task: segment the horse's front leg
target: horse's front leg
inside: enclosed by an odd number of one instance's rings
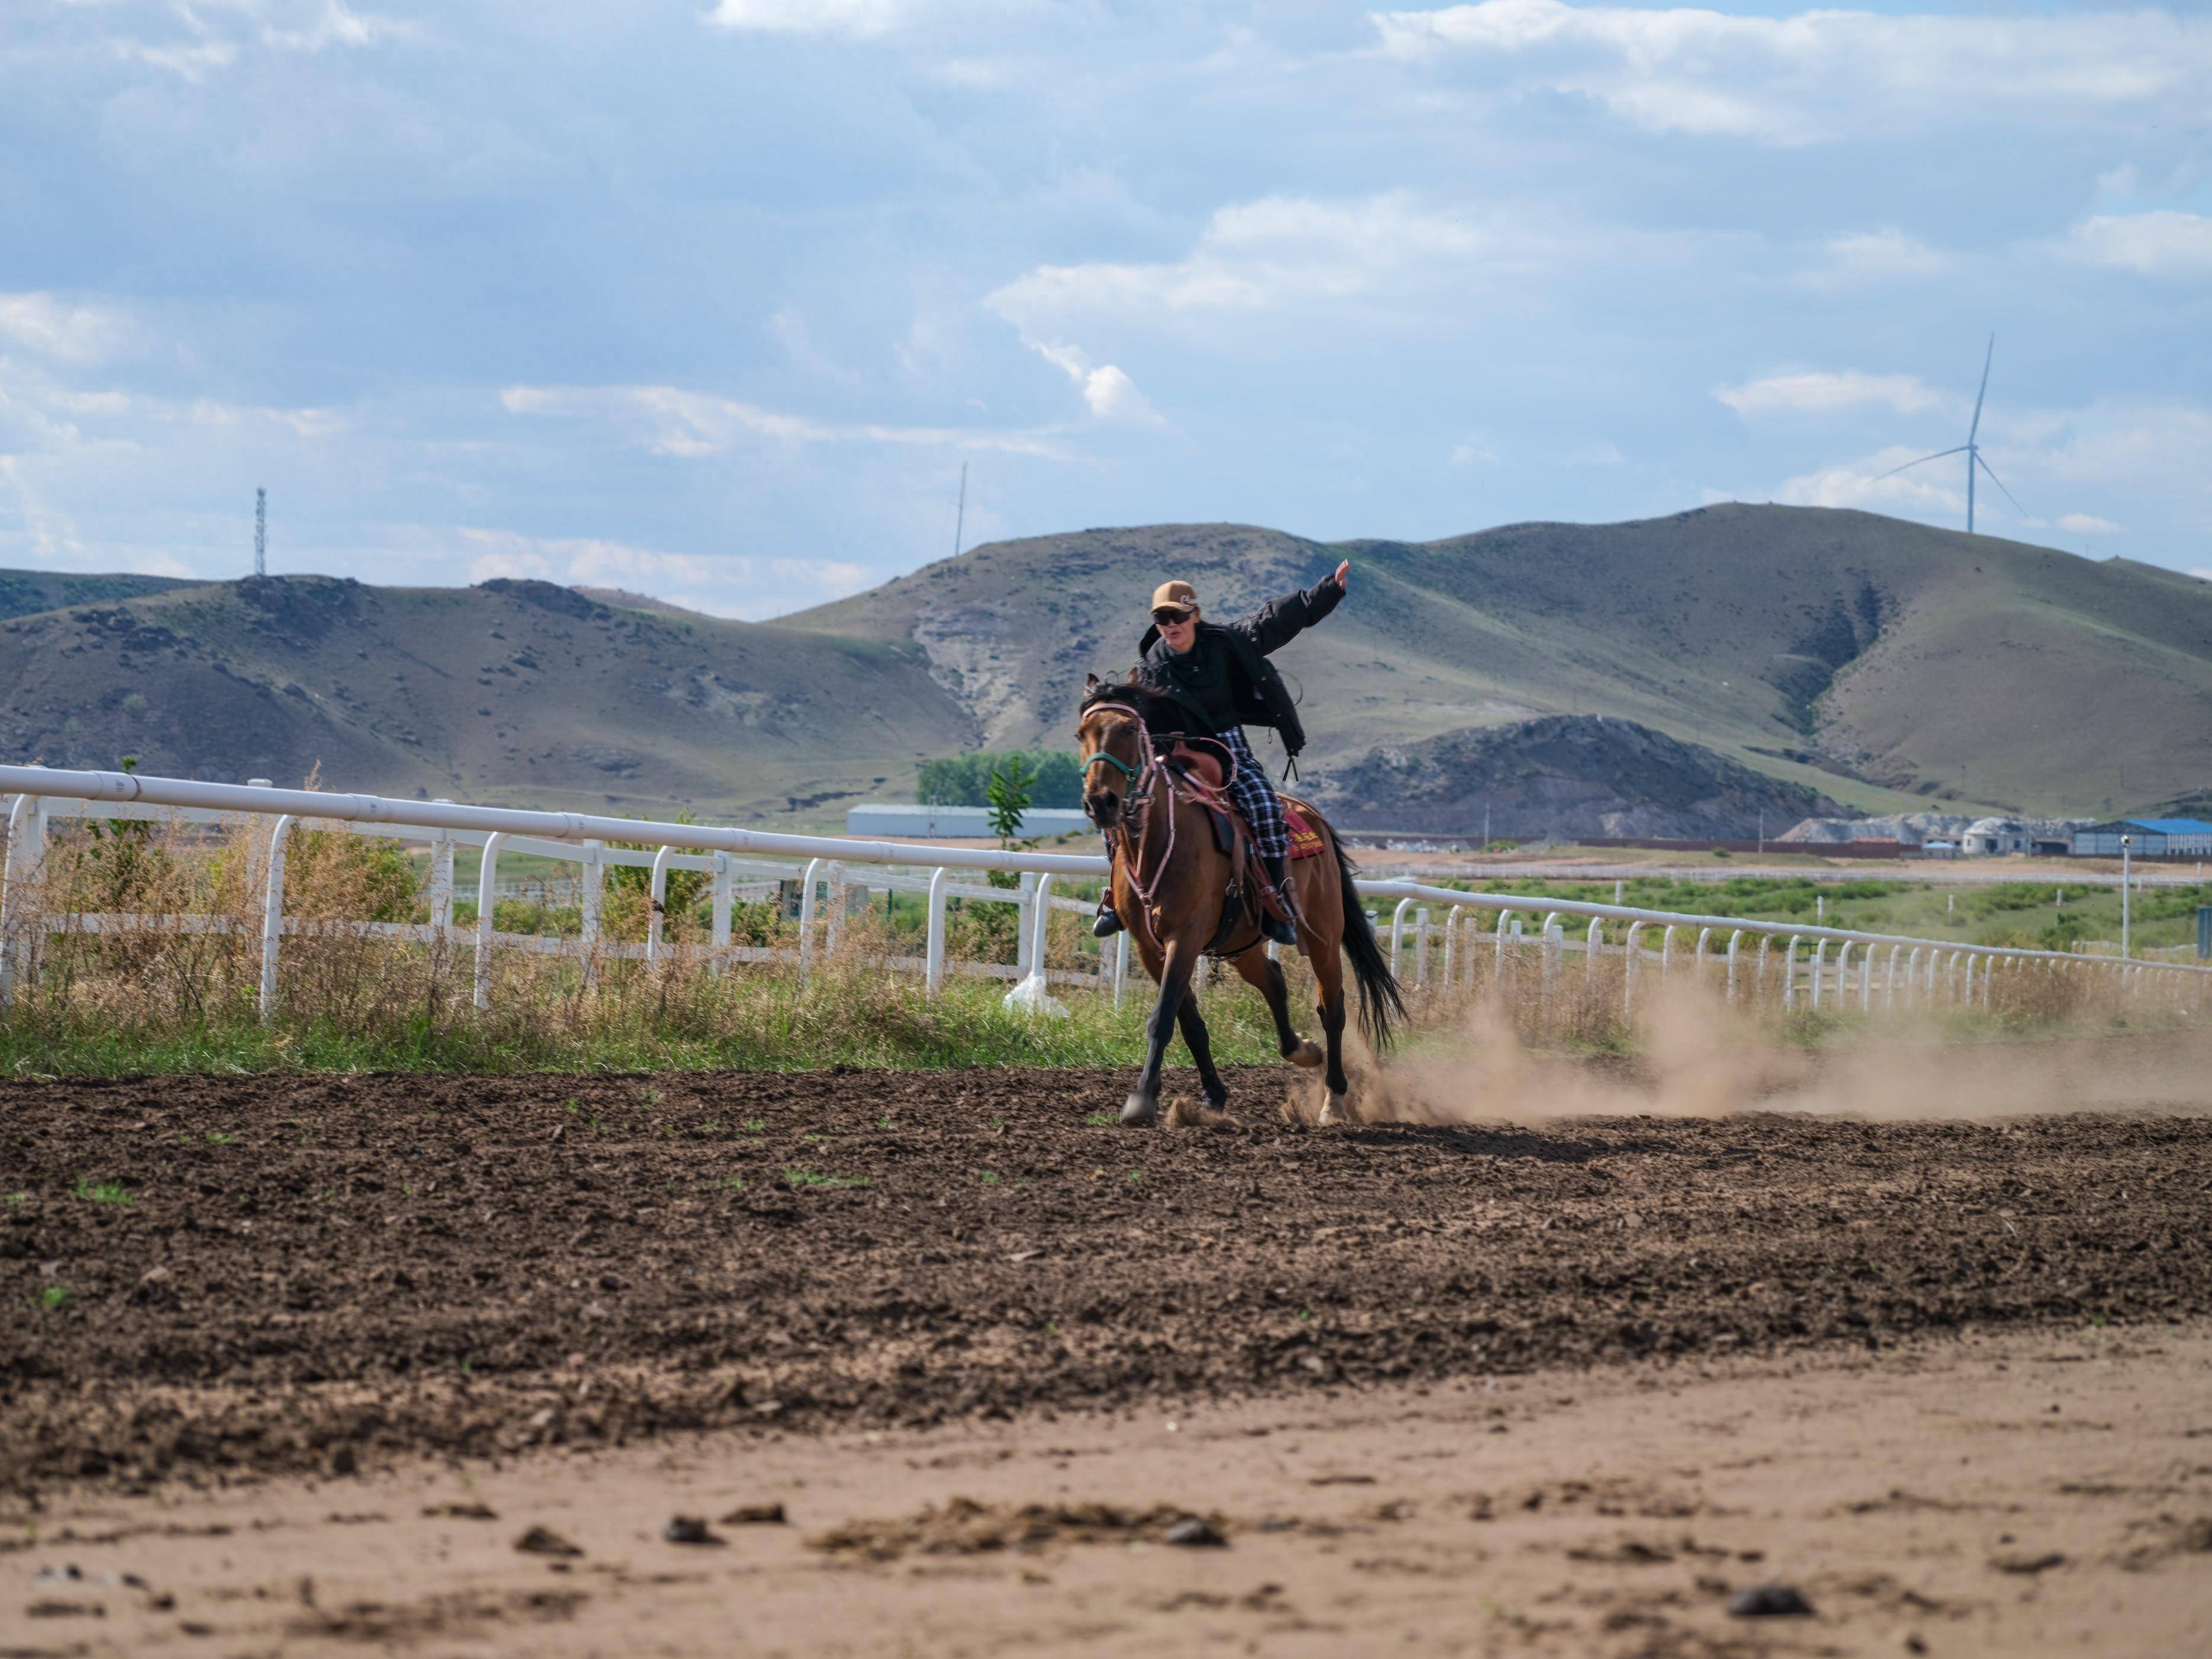
[[[1167,942],[1159,970],[1159,994],[1147,1026],[1148,1054],[1137,1085],[1125,1102],[1120,1119],[1123,1124],[1133,1127],[1149,1126],[1158,1119],[1158,1095],[1165,1049],[1175,1031],[1178,1011],[1187,995],[1194,956],[1178,938]]]
[[[1194,992],[1187,989],[1177,1013],[1182,1036],[1193,1056],[1208,1104],[1218,1110],[1225,1104],[1229,1090],[1218,1073],[1211,1054],[1209,1033],[1199,1009]]]

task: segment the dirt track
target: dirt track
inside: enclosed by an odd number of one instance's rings
[[[1244,1127],[1134,1134],[1085,1121],[1119,1104],[1126,1073],[664,1076],[655,1079],[228,1079],[0,1086],[0,1291],[16,1311],[0,1322],[0,1482],[20,1492],[84,1475],[133,1486],[173,1474],[373,1468],[422,1450],[494,1453],[538,1443],[606,1443],[679,1427],[908,1427],[1035,1407],[1125,1407],[1498,1373],[1637,1357],[1729,1354],[1820,1342],[1879,1346],[1914,1331],[2057,1322],[2166,1322],[2212,1312],[2212,1121],[2087,1115],[1996,1124],[1871,1124],[1784,1116],[1565,1121],[1548,1130],[1390,1125],[1350,1131],[1291,1128],[1249,1103]],[[1276,1097],[1280,1072],[1231,1078],[1247,1103]]]

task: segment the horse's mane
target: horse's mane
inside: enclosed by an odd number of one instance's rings
[[[1188,723],[1178,706],[1148,686],[1134,681],[1100,684],[1085,695],[1079,713],[1085,713],[1100,703],[1122,703],[1135,709],[1149,731],[1158,735],[1181,730]]]

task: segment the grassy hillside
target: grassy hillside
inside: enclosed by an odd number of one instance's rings
[[[196,585],[189,581],[164,577],[129,574],[82,574],[21,570],[0,570],[0,621],[70,606],[123,600]]]
[[[1353,559],[1352,602],[1277,659],[1304,693],[1314,769],[1350,763],[1374,745],[1548,714],[1602,713],[1639,721],[1866,811],[1896,811],[1937,800],[2044,811],[2097,813],[2173,797],[2212,783],[2212,584],[2125,562],[2093,562],[2065,553],[1852,512],[1732,505],[1614,526],[1521,525],[1430,544],[1320,544],[1245,526],[1190,526],[1094,531],[981,547],[860,596],[786,618],[783,624],[916,643],[995,746],[1064,739],[1085,671],[1117,672],[1132,661],[1149,589],[1170,574],[1192,579],[1215,614],[1232,614]]]
[[[1868,812],[1946,805],[2092,814],[2212,798],[2212,585],[2172,573],[1843,511],[1734,505],[1614,526],[1519,525],[1431,544],[1322,544],[1247,526],[1173,526],[1085,532],[983,546],[859,596],[763,626],[718,620],[632,594],[500,580],[465,590],[386,589],[308,576],[190,586],[157,578],[0,572],[0,752],[54,764],[110,765],[131,753],[149,771],[296,781],[319,763],[331,787],[623,811],[676,809],[799,828],[834,824],[853,799],[909,794],[919,761],[977,748],[1066,747],[1084,676],[1130,666],[1151,588],[1169,574],[1191,579],[1214,614],[1235,614],[1353,560],[1351,602],[1276,659],[1304,699],[1315,777],[1465,728],[1579,713],[1622,717]]]
[[[714,816],[814,823],[836,817],[838,803],[907,781],[920,759],[974,746],[973,722],[930,678],[919,648],[881,641],[836,639],[681,613],[614,608],[547,583],[501,581],[462,590],[376,588],[327,578],[286,577],[194,586],[23,617],[0,624],[0,751],[57,766],[111,766],[132,753],[146,771],[234,781],[254,775],[295,784],[319,765],[329,787],[601,811],[667,811],[690,805]]]

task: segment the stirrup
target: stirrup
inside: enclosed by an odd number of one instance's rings
[[[1123,931],[1123,925],[1112,904],[1102,904],[1091,927],[1092,937],[1102,939],[1109,938]]]
[[[1279,945],[1294,945],[1298,942],[1295,921],[1279,918],[1261,906],[1261,931],[1267,938]]]

